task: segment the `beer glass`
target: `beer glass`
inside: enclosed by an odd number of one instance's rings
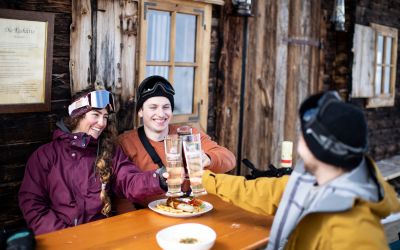
[[[203,171],[202,160],[201,139],[200,134],[193,134],[191,135],[185,135],[183,138],[183,145],[186,162],[189,175],[192,192],[193,196],[198,196],[203,195],[207,193],[202,184],[202,177]]]
[[[167,135],[164,141],[167,165],[166,168],[169,176],[167,181],[168,189],[166,196],[173,197],[178,197],[183,195],[183,192],[181,190],[181,185],[183,181],[183,174],[184,172],[182,164],[182,139],[177,135]]]

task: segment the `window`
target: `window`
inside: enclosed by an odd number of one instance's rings
[[[163,76],[168,79],[174,86],[176,92],[175,97],[174,123],[184,123],[182,122],[200,123],[201,129],[206,129],[207,120],[208,90],[208,80],[210,49],[211,11],[211,4],[204,3],[197,1],[155,0],[151,1],[143,1],[141,8],[142,12],[141,21],[139,60],[139,81],[148,76],[156,74]]]
[[[356,25],[354,40],[354,51],[353,78],[353,97],[367,97],[367,107],[376,108],[374,107],[394,106],[396,74],[397,48],[398,33],[396,29],[376,24],[371,24],[371,27]]]

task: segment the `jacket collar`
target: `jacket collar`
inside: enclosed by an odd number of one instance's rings
[[[65,126],[64,122],[61,120],[56,123],[56,124],[59,129],[55,130],[53,134],[53,140],[63,140],[74,141],[73,145],[81,148],[85,148],[89,145],[91,144],[96,145],[98,144],[99,140],[94,138],[91,136],[83,132],[73,133],[71,133],[69,129]]]

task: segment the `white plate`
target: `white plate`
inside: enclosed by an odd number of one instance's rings
[[[165,205],[167,199],[159,199],[161,200],[156,200],[149,203],[148,206],[151,210],[160,214],[172,217],[181,218],[192,217],[199,216],[212,210],[213,208],[212,204],[209,203],[205,201],[202,201],[204,208],[201,212],[191,213],[187,212],[177,213],[168,212],[157,208],[157,205],[160,204],[160,203]]]

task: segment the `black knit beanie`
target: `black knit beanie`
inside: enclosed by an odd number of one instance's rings
[[[143,105],[146,100],[152,97],[161,96],[168,98],[171,104],[172,112],[174,109],[174,96],[175,92],[173,87],[169,81],[163,77],[157,75],[153,75],[144,79],[140,84],[137,90],[137,94],[136,96],[137,100],[136,105],[136,111],[138,112]]]
[[[302,132],[303,136],[308,147],[314,156],[321,161],[333,165],[349,170],[353,169],[359,165],[362,159],[364,154],[367,150],[367,125],[362,111],[357,107],[351,104],[343,102],[337,93],[333,91],[313,95],[306,99],[302,104],[299,111],[300,115]]]

